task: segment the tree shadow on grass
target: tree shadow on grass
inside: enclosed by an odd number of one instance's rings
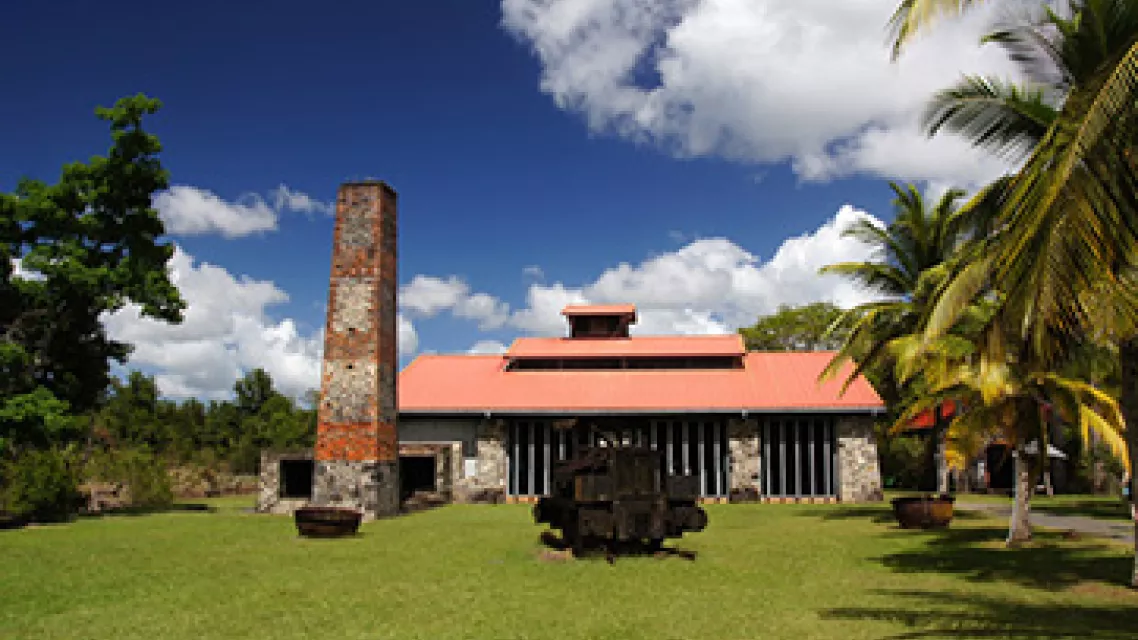
[[[1032,506],[1032,511],[1063,516],[1080,516],[1106,520],[1115,520],[1126,522],[1130,520],[1129,507],[1120,500],[1116,502],[1092,501],[1083,501]]]
[[[968,527],[927,532],[895,531],[885,535],[924,535],[927,542],[919,549],[888,554],[878,559],[884,566],[901,573],[927,572],[959,575],[970,581],[985,582],[1000,581],[1044,590],[1060,590],[1088,581],[1124,585],[1128,584],[1132,559],[1121,553],[1112,553],[1110,544],[1089,541],[1070,542],[1062,540],[1062,534],[1036,531],[1033,541],[1019,548],[1004,547],[1006,529],[1002,527]],[[1134,636],[1138,639],[1138,617],[1134,623]]]
[[[43,518],[6,515],[0,518],[0,529],[18,529],[62,526],[85,520],[97,520],[122,517],[134,517],[183,512],[206,513],[215,513],[219,510],[212,505],[196,503],[177,503],[167,506],[147,506],[121,507],[100,511],[79,511],[48,518]]]
[[[213,505],[201,503],[184,503],[176,503],[166,506],[135,506],[121,507],[95,512],[83,512],[76,515],[76,519],[94,519],[125,516],[142,516],[184,512],[203,513],[215,513],[219,510]]]
[[[871,506],[855,506],[821,507],[817,510],[809,510],[801,512],[802,516],[813,517],[825,520],[866,520],[879,524],[897,524],[892,507],[887,505],[875,505]],[[983,519],[985,515],[955,510],[953,519],[962,521]]]
[[[1001,582],[1045,590],[1062,590],[1081,583],[1093,582],[1124,586],[1129,585],[1132,559],[1126,554],[1117,552],[1118,547],[1098,538],[1065,539],[1063,532],[1035,530],[1032,541],[1018,548],[1007,548],[1004,543],[1008,529],[1002,524],[983,524],[992,519],[982,514],[956,512],[953,525],[945,529],[909,530],[900,528],[889,509],[882,507],[849,507],[820,511],[805,511],[800,514],[825,520],[864,519],[883,525],[879,534],[882,538],[918,540],[924,544],[875,558],[884,566],[898,573],[927,573],[954,574],[975,582]],[[1134,637],[1138,640],[1138,617],[1134,622]],[[958,522],[968,522],[963,526],[955,526]]]
[[[956,637],[979,638],[1029,638],[1119,640],[1134,640],[1138,635],[1138,596],[1132,603],[1119,599],[1100,605],[1087,605],[1056,603],[1033,603],[993,596],[953,592],[876,590],[875,594],[888,596],[894,605],[887,607],[846,607],[822,611],[819,616],[824,620],[868,620],[902,624],[910,630],[887,637],[899,640],[903,639]]]

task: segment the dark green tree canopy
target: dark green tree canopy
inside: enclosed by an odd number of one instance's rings
[[[67,413],[77,415],[95,408],[110,384],[110,358],[124,363],[131,347],[106,336],[100,317],[135,302],[145,316],[180,323],[184,303],[166,271],[174,247],[158,241],[166,229],[152,205],[152,195],[168,186],[168,177],[157,156],[162,147],[156,137],[143,129],[142,118],[159,110],[159,101],[139,95],[118,100],[113,107],[96,109],[98,118],[110,124],[112,143],[107,155],[65,165],[58,183],[21,179],[13,193],[0,193],[0,448],[5,440],[35,439],[31,432],[48,429]],[[16,276],[12,260],[20,259],[22,269],[38,274],[35,278]]]

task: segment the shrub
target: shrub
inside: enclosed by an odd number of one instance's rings
[[[58,449],[29,449],[20,452],[0,467],[0,510],[31,521],[54,522],[66,520],[78,510],[82,497],[77,487],[77,479],[66,454]]]
[[[1117,494],[1121,489],[1120,485],[1125,468],[1121,459],[1114,455],[1105,443],[1098,442],[1086,449],[1072,447],[1074,451],[1069,487],[1071,491],[1079,493]]]
[[[169,507],[173,502],[173,494],[165,463],[146,448],[122,448],[93,452],[83,473],[88,481],[118,483],[128,487],[130,499],[127,506],[132,508],[153,509]]]
[[[925,438],[909,435],[881,438],[879,444],[879,452],[883,481],[886,488],[916,490],[922,487],[928,472],[925,458],[927,443]]]

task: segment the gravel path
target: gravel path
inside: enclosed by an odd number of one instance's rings
[[[1134,540],[1134,524],[1124,521],[1112,521],[1081,516],[1062,516],[1031,510],[1032,525],[1066,531],[1075,531],[1082,534],[1104,537],[1133,544]],[[1011,512],[1011,506],[980,503],[956,502],[954,508],[969,511],[980,511],[1009,518]]]

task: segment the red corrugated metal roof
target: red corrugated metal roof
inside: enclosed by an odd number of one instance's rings
[[[599,315],[635,315],[636,311],[635,305],[629,304],[617,304],[613,305],[568,305],[562,309],[562,314],[566,316]]]
[[[734,370],[601,370],[579,371],[503,371],[507,359],[498,355],[421,355],[398,375],[398,401],[400,413],[551,413],[574,414],[609,412],[649,413],[763,411],[865,411],[883,408],[880,399],[867,382],[859,377],[844,395],[838,394],[848,368],[824,384],[816,379],[834,354],[827,352],[751,353],[745,354],[745,368]]]
[[[661,336],[622,338],[521,338],[514,341],[505,354],[509,358],[568,358],[591,357],[653,356],[664,357],[707,356],[739,356],[745,353],[744,340],[737,334],[701,336]]]

